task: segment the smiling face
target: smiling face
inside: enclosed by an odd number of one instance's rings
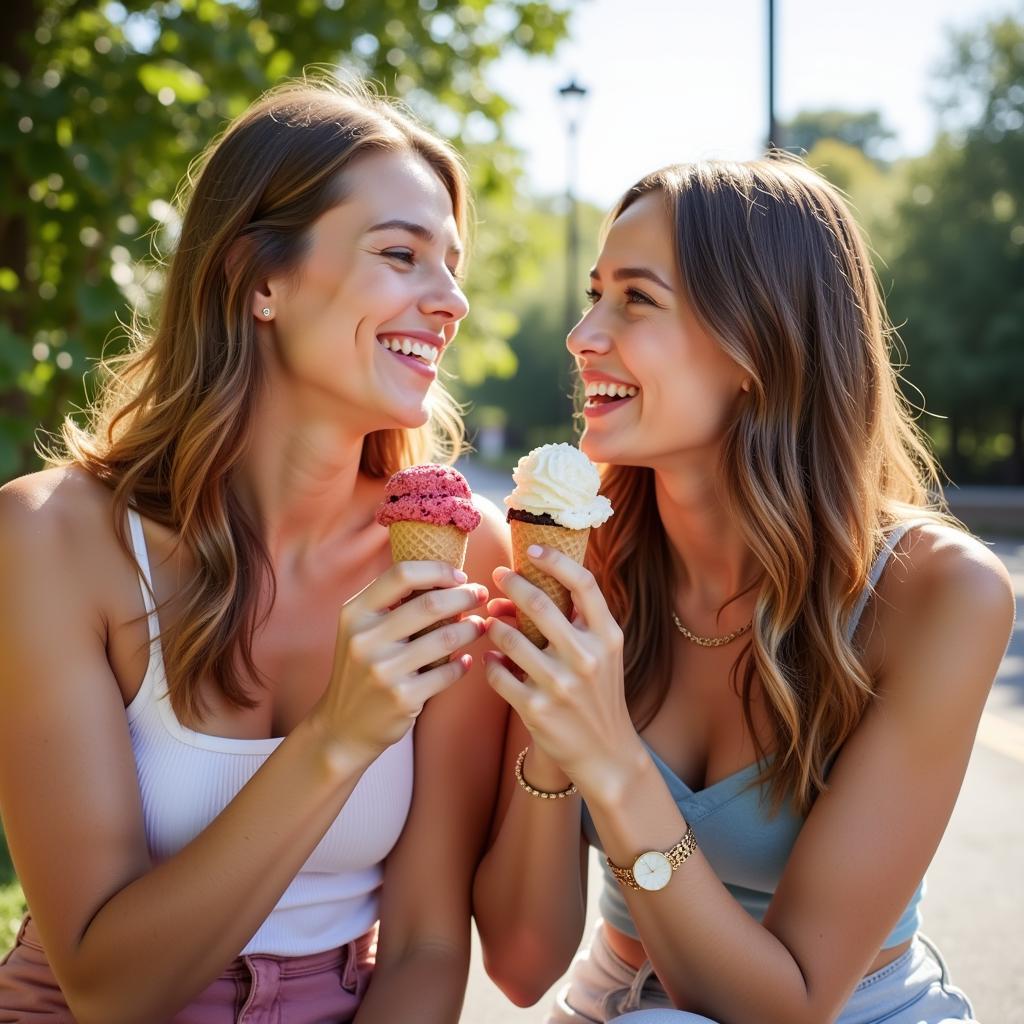
[[[697,319],[683,291],[677,267],[671,215],[663,193],[652,192],[635,201],[613,223],[591,277],[591,307],[570,333],[567,344],[576,360],[586,391],[585,430],[579,446],[594,462],[660,467],[687,453],[717,454],[718,446],[735,413],[746,373]]]
[[[430,413],[428,393],[440,360],[469,307],[456,279],[461,250],[451,197],[433,169],[414,152],[374,153],[359,158],[343,172],[344,200],[313,222],[304,258],[294,275],[270,279],[254,295],[253,314],[264,325],[262,342],[270,349],[268,375],[275,386],[285,386],[306,413],[340,420],[362,432],[424,425]]]

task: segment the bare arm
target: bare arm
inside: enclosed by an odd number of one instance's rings
[[[179,853],[155,866],[147,851],[135,768],[121,695],[105,656],[106,626],[86,574],[75,571],[83,539],[59,510],[32,508],[31,494],[16,486],[0,491],[0,650],[0,803],[12,856],[57,979],[79,1024],[153,1021],[169,1016],[216,978],[262,922],[340,810],[364,770],[383,748],[403,733],[426,698],[463,673],[461,661],[420,676],[388,659],[399,645],[384,641],[382,630],[471,608],[477,598],[435,563],[414,563],[422,569],[393,570],[345,606],[332,681],[316,712],[292,732],[217,819]],[[388,614],[382,612],[405,592],[445,585],[449,610],[437,591]],[[477,633],[475,623],[423,638],[432,649]],[[409,656],[432,659],[418,640],[401,648]]]
[[[531,797],[514,780],[514,765],[519,752],[532,741],[515,712],[510,716],[494,839],[477,872],[473,891],[474,907],[487,973],[516,1006],[533,1005],[565,971],[582,941],[586,912],[588,846],[581,833],[581,796],[550,800]],[[529,750],[522,773],[534,788],[556,793],[571,784],[559,767],[535,746]]]
[[[493,809],[508,708],[483,681],[482,640],[469,649],[475,662],[464,679],[429,701],[416,725],[414,799],[402,836],[386,863],[382,894],[380,938],[376,968],[356,1021],[360,1024],[414,1020],[423,1024],[455,1024],[461,1010],[470,959],[470,890],[473,873],[485,843]],[[484,520],[471,536],[465,569],[471,581],[488,581],[493,567],[508,559],[507,529],[494,506],[477,499]]]
[[[898,632],[891,635],[878,695],[833,768],[830,790],[812,808],[763,923],[755,922],[736,903],[698,850],[656,894],[623,890],[642,939],[666,990],[681,1004],[731,1024],[756,1018],[764,1024],[811,1024],[833,1018],[884,941],[934,854],[959,791],[984,702],[1004,650],[1013,616],[1013,599],[1004,568],[978,544],[943,530],[928,534],[911,556],[916,583]],[[508,632],[489,624],[498,645],[524,667],[553,704],[542,719],[536,712],[536,695],[494,669],[490,680],[521,712],[536,737],[576,780],[588,802],[608,854],[617,863],[628,864],[643,850],[669,848],[688,827],[652,762],[621,721],[616,695],[622,684],[604,666],[615,643],[614,628],[586,573],[545,553],[544,565],[573,586],[589,627],[570,637],[515,576],[502,584],[517,601],[535,600],[528,613],[547,617],[559,650],[545,663],[537,659]]]

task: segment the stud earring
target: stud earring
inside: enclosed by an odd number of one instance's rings
[[[270,317],[271,313],[271,309],[268,307],[263,307],[261,312],[264,317]]]

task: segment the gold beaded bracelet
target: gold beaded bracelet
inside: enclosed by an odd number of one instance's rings
[[[557,792],[551,792],[539,790],[528,784],[524,778],[522,769],[529,747],[525,747],[519,754],[516,762],[514,774],[517,782],[531,796],[547,800],[552,799],[562,799],[577,794],[577,789],[575,782],[565,789]]]

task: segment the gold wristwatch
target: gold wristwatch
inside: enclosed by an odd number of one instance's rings
[[[621,867],[614,864],[610,858],[605,858],[613,875],[619,883],[638,891],[659,891],[667,885],[673,873],[697,848],[697,841],[691,827],[678,843],[667,851],[648,851],[640,854],[630,867]]]

